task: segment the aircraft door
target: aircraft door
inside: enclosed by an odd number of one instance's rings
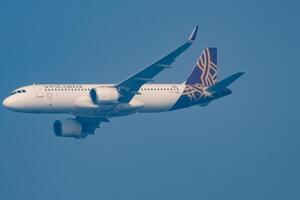
[[[44,97],[43,90],[43,89],[42,85],[34,85],[34,89],[35,91],[36,97]]]

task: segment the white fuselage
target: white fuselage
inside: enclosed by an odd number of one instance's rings
[[[102,115],[110,117],[132,114],[136,112],[160,112],[169,111],[174,105],[179,98],[185,88],[185,84],[146,84],[142,86],[138,92],[129,103],[105,104],[95,105],[91,100],[89,94],[91,89],[99,87],[114,86],[110,84],[35,84],[28,86],[22,87],[15,90],[16,93],[6,98],[3,103],[5,107],[15,111],[33,113],[66,113],[84,116],[100,116]]]

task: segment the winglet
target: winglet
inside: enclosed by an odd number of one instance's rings
[[[197,34],[198,30],[198,26],[196,26],[193,30],[189,38],[190,43],[191,42],[195,41]]]

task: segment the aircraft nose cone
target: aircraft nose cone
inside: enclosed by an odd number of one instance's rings
[[[18,102],[16,101],[17,99],[11,96],[10,96],[6,98],[5,98],[3,102],[2,103],[5,108],[12,110],[18,109]]]
[[[9,98],[5,98],[2,103],[5,108],[10,108],[12,104],[12,103]]]
[[[10,110],[18,112],[26,112],[27,110],[26,102],[23,100],[25,99],[20,96],[10,96],[5,99],[4,99],[2,103],[4,107]]]

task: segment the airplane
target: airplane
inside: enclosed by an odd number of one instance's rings
[[[104,122],[110,122],[109,118],[131,115],[137,113],[150,113],[171,111],[186,108],[197,105],[202,106],[206,106],[212,101],[228,95],[232,93],[228,86],[245,73],[243,72],[238,72],[221,81],[217,81],[217,48],[213,47],[205,48],[196,63],[190,75],[183,83],[177,84],[153,84],[153,78],[158,74],[164,70],[170,68],[175,59],[184,52],[192,45],[196,38],[198,30],[196,25],[187,41],[182,45],[154,63],[120,82],[116,84],[35,84],[18,88],[11,93],[3,102],[3,106],[8,109],[13,111],[27,113],[56,113],[71,114],[75,116],[74,118],[68,118],[55,121],[53,125],[54,135],[62,137],[72,137],[78,139],[85,138],[89,135],[94,135],[97,128],[100,128],[100,124]]]

